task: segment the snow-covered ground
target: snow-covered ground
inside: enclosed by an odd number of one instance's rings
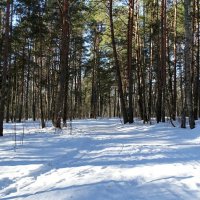
[[[102,119],[98,120],[77,120],[73,121],[72,129],[66,127],[61,133],[50,126],[44,129],[40,129],[38,123],[28,122],[20,124],[5,124],[5,136],[1,138],[0,145],[0,200],[7,200],[12,199],[15,200],[23,199],[30,200],[196,200],[200,199],[200,123],[194,130],[186,129],[182,129],[178,127],[174,128],[168,123],[163,123],[152,125],[144,125],[140,122],[130,125],[122,125],[118,119]],[[17,132],[16,143],[14,133]]]

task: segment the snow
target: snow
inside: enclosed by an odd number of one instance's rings
[[[27,121],[23,123],[9,124],[5,124],[5,136],[1,138],[0,147],[0,200],[18,200],[22,199],[29,200],[125,200],[195,200],[200,199],[200,125],[197,121],[197,128],[191,130],[178,127],[174,128],[168,123],[163,123],[151,125],[137,121],[131,125],[122,125],[119,119],[100,119],[96,120],[74,120],[71,127],[65,128],[61,131],[53,129],[49,122],[47,128],[41,130],[39,122]]]

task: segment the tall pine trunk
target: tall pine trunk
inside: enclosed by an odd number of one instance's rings
[[[62,28],[61,41],[60,60],[60,69],[59,82],[57,94],[55,109],[55,114],[54,123],[55,127],[60,128],[61,128],[61,118],[65,112],[62,110],[66,110],[64,108],[64,104],[67,105],[67,98],[65,98],[68,92],[68,56],[69,50],[68,52],[69,36],[69,2],[68,0],[64,0],[63,3],[62,7],[60,9],[62,24],[61,23]],[[64,117],[64,124],[66,123],[66,119],[64,115],[63,119]]]
[[[129,105],[128,110],[128,117],[129,123],[133,123],[133,88],[133,74],[132,57],[132,51],[133,47],[132,43],[133,33],[133,25],[134,7],[134,0],[129,0],[129,4],[128,21],[128,26],[127,43],[127,65],[128,89],[128,101]]]
[[[197,120],[198,118],[198,114],[199,96],[199,47],[198,43],[199,37],[199,4],[198,0],[195,0],[193,4],[193,38],[194,42],[193,55],[193,61],[192,63],[194,67],[194,81],[193,88],[194,106],[194,119]]]
[[[195,124],[193,111],[192,92],[192,86],[191,73],[192,55],[192,45],[193,41],[192,34],[191,12],[191,0],[184,0],[185,18],[184,22],[185,26],[185,83],[186,101],[186,106],[189,116],[189,124],[191,129],[195,128]]]
[[[6,14],[5,31],[3,47],[3,65],[1,81],[0,96],[0,136],[3,136],[3,124],[4,118],[5,102],[7,95],[7,78],[9,67],[8,68],[9,48],[9,41],[10,23],[10,0],[7,0],[6,5]]]
[[[120,70],[120,64],[118,58],[117,50],[116,48],[115,35],[113,21],[113,1],[111,0],[109,0],[109,16],[110,22],[111,38],[112,42],[113,52],[115,67],[116,75],[118,82],[118,87],[120,98],[121,107],[121,111],[123,116],[124,123],[125,125],[128,121],[128,117],[125,102],[124,98],[124,94],[122,84],[122,82]]]
[[[172,115],[172,119],[175,120],[176,118],[176,112],[177,108],[175,107],[177,107],[176,103],[177,99],[177,83],[176,74],[177,76],[176,70],[177,66],[176,68],[177,62],[177,0],[174,0],[174,22],[173,26],[174,30],[174,77],[173,94],[173,99],[172,106],[173,104],[172,109],[173,107],[172,112],[173,112]]]
[[[161,112],[162,122],[165,122],[165,118],[166,96],[166,0],[162,0],[161,13],[161,72],[162,84],[161,82],[162,88],[162,103]]]

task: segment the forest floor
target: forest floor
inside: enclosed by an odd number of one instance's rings
[[[197,121],[197,128],[193,129],[182,129],[178,126],[174,128],[169,122],[150,125],[145,125],[138,121],[131,125],[122,125],[119,119],[100,119],[96,120],[76,120],[72,122],[72,128],[65,128],[61,131],[55,130],[49,123],[47,128],[41,129],[38,122],[27,121],[20,124],[5,124],[5,136],[1,138],[0,147],[0,200],[17,200],[21,199],[32,200],[189,200],[196,200],[200,199],[200,121]]]

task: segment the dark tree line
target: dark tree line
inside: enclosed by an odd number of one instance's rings
[[[41,127],[45,127],[46,120],[52,120],[55,127],[61,128],[61,124],[67,125],[67,120],[77,118],[116,117],[122,116],[124,123],[133,123],[135,116],[150,124],[152,118],[156,118],[157,122],[165,122],[167,117],[172,121],[180,116],[181,122],[181,127],[186,128],[186,117],[189,117],[190,128],[195,128],[195,121],[200,115],[200,90],[199,77],[200,27],[199,0],[153,0],[145,0],[141,1],[135,0],[122,1],[116,0],[89,0],[1,0],[0,5],[0,135],[3,136],[3,122],[28,120],[30,117],[34,120],[41,119]]]

